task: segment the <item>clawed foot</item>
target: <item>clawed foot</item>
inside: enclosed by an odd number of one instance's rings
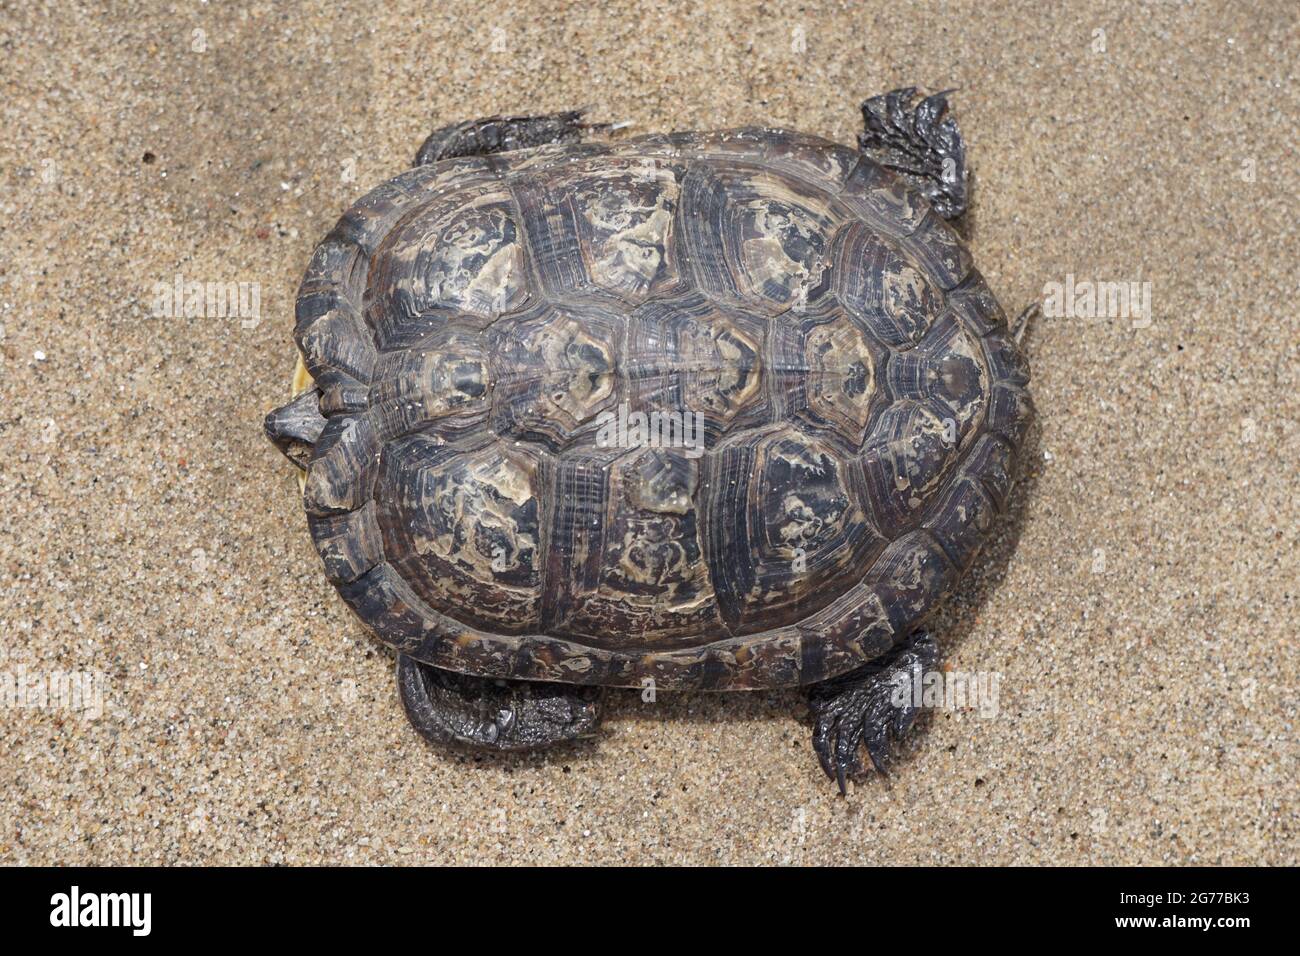
[[[938,655],[937,645],[927,632],[918,631],[884,657],[856,670],[813,686],[809,693],[809,703],[815,722],[813,743],[821,765],[827,776],[837,781],[842,794],[846,793],[846,777],[865,772],[860,752],[865,749],[876,771],[884,773],[891,758],[891,741],[898,741],[914,723],[918,710],[912,692],[915,679],[935,665]]]
[[[571,144],[581,142],[584,129],[603,129],[603,124],[584,123],[581,109],[548,114],[521,116],[496,116],[454,124],[435,131],[427,138],[418,151],[414,165],[419,166],[457,157],[479,156],[550,144]]]
[[[964,143],[955,121],[947,115],[947,90],[927,97],[914,106],[915,88],[907,87],[870,98],[861,105],[866,130],[858,135],[860,148],[877,162],[900,173],[925,195],[936,212],[945,219],[953,219],[963,215],[967,204],[966,160]]]
[[[398,680],[403,704],[410,721],[423,736],[437,743],[476,749],[519,750],[541,748],[594,735],[600,719],[599,689],[545,682],[501,681],[464,675],[428,666],[405,655],[398,655]]]

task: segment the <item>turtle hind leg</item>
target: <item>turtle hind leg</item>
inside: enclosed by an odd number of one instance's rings
[[[846,777],[862,773],[865,769],[860,755],[863,748],[878,772],[885,773],[891,758],[890,741],[898,741],[911,727],[919,711],[911,692],[917,676],[934,667],[938,657],[937,646],[928,631],[917,631],[884,656],[856,670],[812,686],[809,692],[809,704],[814,720],[813,745],[823,769],[830,778],[837,781],[842,794],[846,793]],[[899,702],[900,691],[905,691],[906,702]]]
[[[428,665],[399,653],[397,667],[398,684],[404,708],[412,724],[423,736],[436,743],[471,749],[507,751],[535,749],[594,736],[600,720],[599,688],[554,683],[499,680],[464,675]]]
[[[601,127],[582,122],[583,111],[576,110],[527,116],[495,116],[459,123],[436,130],[427,138],[417,153],[414,165],[419,166],[451,158],[483,155],[550,144],[569,144],[581,142],[583,130]]]
[[[876,162],[896,171],[924,194],[938,214],[947,220],[959,217],[966,211],[968,192],[965,143],[954,119],[948,115],[947,90],[927,97],[914,104],[916,88],[907,87],[869,98],[861,105],[865,129],[858,137],[860,149]]]

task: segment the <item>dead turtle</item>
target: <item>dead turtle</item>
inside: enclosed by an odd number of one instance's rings
[[[302,503],[328,578],[370,631],[396,649],[399,693],[412,724],[432,741],[499,750],[539,747],[594,734],[601,686],[712,691],[808,686],[815,750],[826,773],[840,782],[865,769],[861,750],[882,771],[917,707],[892,699],[899,682],[936,665],[937,645],[920,624],[967,568],[1007,500],[1016,457],[1032,415],[1026,364],[1003,313],[950,221],[967,207],[966,150],[945,98],[904,89],[866,100],[857,150],[802,133],[762,128],[617,138],[574,113],[486,118],[433,132],[409,170],[363,196],[315,249],[296,300],[297,398],[267,416],[266,432],[304,470]]]

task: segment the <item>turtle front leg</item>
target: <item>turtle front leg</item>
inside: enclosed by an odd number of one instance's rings
[[[506,751],[542,748],[595,735],[600,719],[600,693],[598,688],[543,682],[496,680],[460,674],[427,665],[400,653],[397,666],[398,685],[405,711],[413,726],[426,738],[439,744],[468,748]]]
[[[414,165],[419,166],[451,158],[484,155],[518,149],[558,143],[569,144],[580,142],[583,130],[600,127],[582,122],[583,111],[576,110],[563,112],[525,116],[495,116],[451,125],[434,131],[425,141],[417,153]]]
[[[861,105],[865,129],[858,137],[860,149],[874,161],[899,173],[926,196],[937,213],[945,219],[956,219],[966,211],[968,194],[965,144],[955,121],[948,115],[947,90],[927,97],[913,105],[917,89],[907,87],[869,98]]]
[[[937,645],[929,632],[918,630],[884,656],[856,670],[811,686],[809,693],[809,704],[814,720],[813,745],[825,774],[838,782],[841,794],[846,793],[846,777],[865,771],[860,752],[864,748],[877,772],[884,773],[891,758],[890,741],[898,741],[911,727],[918,713],[912,690],[916,678],[936,665],[938,655]]]

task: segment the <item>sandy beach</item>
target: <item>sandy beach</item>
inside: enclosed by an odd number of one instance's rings
[[[0,231],[0,671],[9,688],[45,686],[44,702],[8,692],[0,703],[0,864],[141,863],[1297,864],[1297,606],[1300,601],[1300,328],[1295,309],[1300,242],[1295,188],[1300,30],[1295,5],[1260,2],[1079,3],[1053,13],[1037,3],[422,3],[115,4],[112,15],[68,4],[5,6]],[[865,96],[907,84],[947,90],[969,147],[975,197],[964,227],[976,262],[1008,312],[1080,283],[1129,282],[1148,296],[1126,316],[1044,316],[1028,337],[1038,418],[1009,515],[933,625],[951,670],[998,674],[997,712],[934,709],[907,740],[893,775],[860,781],[843,800],[817,767],[800,693],[611,695],[602,738],[572,749],[510,757],[450,755],[425,744],[409,727],[395,692],[392,654],[357,623],[325,578],[305,527],[294,471],[262,435],[262,416],[288,396],[294,294],[312,248],[354,199],[403,169],[433,127],[488,114],[581,108],[638,133],[771,124],[853,143]],[[232,316],[157,315],[158,290],[179,280],[243,284],[244,311]]]

